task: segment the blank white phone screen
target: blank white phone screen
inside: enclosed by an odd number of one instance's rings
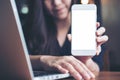
[[[75,50],[96,50],[96,37],[95,33],[96,29],[96,10],[92,9],[94,10],[90,9],[91,10],[87,9],[80,9],[82,10],[74,9],[76,10],[72,10],[72,49]]]

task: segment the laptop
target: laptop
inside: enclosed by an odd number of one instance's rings
[[[5,79],[14,80],[50,80],[61,79],[69,77],[70,75],[69,73],[65,74],[59,73],[52,73],[37,71],[36,70],[37,74],[34,75],[31,64],[30,60],[29,55],[25,41],[22,29],[18,14],[15,2],[15,0],[1,0],[0,3],[0,80],[7,80]]]

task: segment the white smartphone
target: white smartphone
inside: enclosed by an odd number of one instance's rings
[[[96,5],[94,4],[90,4],[84,5],[86,4],[82,5],[80,4],[76,4],[72,6],[71,13],[72,11],[71,16],[72,16],[71,21],[72,22],[71,25],[71,32],[72,36],[71,47],[71,51],[72,55],[77,56],[92,56],[96,54],[96,25],[97,15],[96,11],[97,13]]]

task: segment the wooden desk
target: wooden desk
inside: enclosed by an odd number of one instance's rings
[[[120,80],[120,72],[100,72],[99,76],[95,78],[97,79],[94,80]],[[67,78],[69,79],[62,79],[65,80],[76,80],[72,78]]]
[[[95,79],[97,80],[120,80],[120,72],[100,72],[99,76]]]

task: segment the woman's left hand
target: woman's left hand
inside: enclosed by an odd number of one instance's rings
[[[96,40],[97,44],[96,49],[96,55],[99,55],[101,51],[101,45],[106,42],[108,41],[108,36],[107,35],[103,35],[105,32],[106,31],[104,27],[102,27],[98,28],[100,25],[100,23],[98,21],[96,25],[97,26],[98,30],[97,28],[96,34]],[[94,56],[77,56],[76,58],[84,62],[86,62]],[[72,38],[71,34],[68,34],[68,38],[70,42],[72,39]]]
[[[101,27],[97,29],[96,34],[96,40],[97,44],[96,49],[96,55],[100,55],[99,54],[101,51],[101,45],[106,42],[108,41],[108,36],[107,35],[103,35],[105,32],[106,31],[104,27]],[[101,23],[97,22],[97,27],[101,26],[100,25],[100,24]]]

